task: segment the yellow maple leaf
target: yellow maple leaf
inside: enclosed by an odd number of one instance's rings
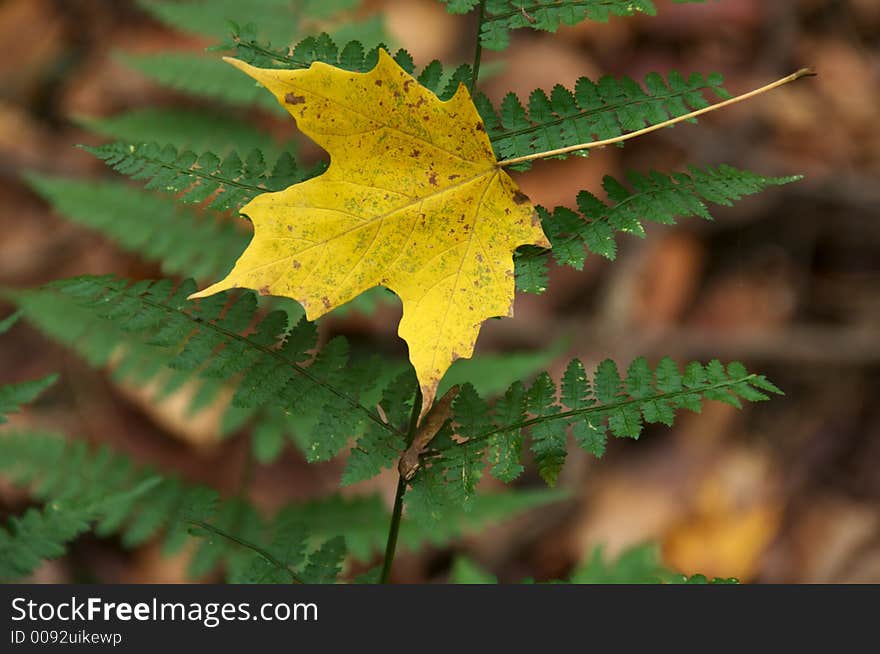
[[[254,223],[254,238],[226,278],[191,297],[200,297],[239,286],[301,302],[310,321],[377,285],[385,286],[399,295],[404,309],[397,333],[406,341],[422,392],[422,416],[431,407],[441,378],[455,359],[471,357],[481,323],[492,316],[511,316],[514,293],[513,251],[525,243],[549,247],[532,204],[497,162],[482,121],[464,85],[445,103],[419,83],[381,49],[376,67],[368,73],[353,73],[318,62],[303,70],[260,69],[234,59],[226,59],[265,86],[294,117],[300,130],[330,153],[331,163],[322,175],[278,192],[259,195],[240,210]]]

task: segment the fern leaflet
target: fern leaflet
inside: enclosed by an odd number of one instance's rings
[[[0,528],[0,581],[7,583],[31,574],[45,560],[57,558],[65,554],[66,544],[90,529],[93,522],[122,505],[129,505],[156,484],[158,480],[150,479],[130,490],[110,496],[98,497],[94,496],[85,500],[80,498],[75,501],[52,501],[40,509],[29,508],[23,516],[10,518],[6,529]]]
[[[42,378],[18,383],[0,385],[0,424],[7,422],[6,416],[19,410],[21,406],[31,402],[39,396],[45,390],[56,382],[58,378],[58,374],[51,374]]]
[[[603,201],[588,191],[581,191],[577,197],[578,213],[566,207],[558,207],[551,212],[542,206],[537,207],[543,226],[553,248],[549,251],[533,247],[519,249],[515,257],[517,287],[523,291],[541,293],[546,287],[546,260],[551,253],[557,264],[582,269],[587,253],[598,254],[613,260],[618,252],[614,233],[622,232],[645,237],[644,221],[673,225],[679,217],[711,218],[706,202],[730,207],[737,199],[774,187],[800,180],[799,176],[777,178],[764,176],[725,165],[704,168],[690,167],[688,173],[674,173],[670,175],[654,172],[647,174],[629,173],[630,189],[611,176],[604,178],[603,185],[608,201]]]

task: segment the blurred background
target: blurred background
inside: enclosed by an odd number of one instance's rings
[[[664,130],[586,158],[539,163],[517,180],[536,204],[572,206],[579,188],[601,193],[602,175],[723,163],[769,175],[805,174],[804,180],[713,211],[716,222],[686,220],[674,227],[651,225],[645,241],[622,235],[616,263],[590,255],[583,271],[553,268],[547,294],[518,296],[515,319],[489,322],[481,332],[477,353],[554,351],[549,369],[557,380],[569,358],[579,356],[589,366],[608,356],[624,365],[637,356],[737,360],[773,379],[788,395],[740,410],[709,402],[700,415],[682,414],[673,429],[649,427],[639,442],[614,439],[600,461],[573,447],[560,482],[571,498],[443,547],[401,552],[395,565],[396,582],[443,581],[455,554],[463,553],[505,581],[564,576],[597,544],[612,555],[643,541],[658,543],[664,563],[683,572],[738,578],[751,582],[880,582],[880,135],[880,4],[875,0],[730,0],[689,6],[658,0],[659,16],[586,23],[551,34],[519,29],[506,53],[485,53],[482,90],[497,102],[511,89],[525,101],[531,89],[609,74],[643,78],[648,71],[723,72],[727,90],[739,94],[808,65],[820,75],[701,119],[700,125]],[[0,286],[31,286],[70,275],[114,273],[131,278],[160,278],[160,268],[124,252],[108,240],[63,218],[20,179],[25,171],[81,177],[113,176],[102,163],[73,145],[107,142],[87,126],[129,110],[160,106],[208,113],[211,100],[176,91],[137,71],[130,58],[168,51],[199,53],[223,37],[221,14],[236,2],[204,2],[206,34],[169,27],[147,0],[0,0]],[[0,383],[15,382],[58,370],[63,380],[12,423],[51,428],[126,452],[137,460],[228,491],[236,488],[247,462],[246,438],[220,439],[215,415],[184,418],[179,401],[153,402],[148,390],[122,387],[22,322],[0,340]],[[352,21],[374,17],[376,37],[408,49],[419,67],[436,58],[452,65],[472,60],[475,16],[451,16],[433,0],[369,0],[345,16]],[[83,537],[66,557],[42,567],[35,580],[61,583],[87,577],[102,582],[184,581],[185,555],[164,559],[151,544],[128,553],[111,540]],[[250,497],[267,512],[286,499],[317,497],[336,489],[342,463],[309,465],[291,447],[275,463],[255,469]],[[372,312],[352,310],[322,321],[322,335],[342,333],[381,352],[405,353],[395,334],[400,307],[387,304]],[[292,120],[243,101],[232,109],[239,120],[263,126],[279,149],[296,136]],[[0,484],[0,513],[16,513],[29,501],[21,491]],[[380,491],[390,502],[397,477],[390,473],[346,492]],[[322,30],[324,17],[304,15],[305,34]],[[304,143],[302,157],[316,159],[321,153]],[[247,23],[247,1],[233,17]],[[272,29],[283,34],[283,15]]]

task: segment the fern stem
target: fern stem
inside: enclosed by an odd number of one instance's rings
[[[727,380],[710,385],[684,389],[675,392],[663,393],[606,404],[598,404],[591,406],[529,419],[516,423],[496,428],[468,439],[465,443],[479,442],[497,434],[514,431],[542,423],[585,415],[592,413],[604,413],[636,404],[640,404],[653,401],[665,401],[692,394],[704,394],[708,391],[724,389],[739,384],[748,382],[761,376],[753,373],[742,378]],[[436,448],[433,451],[439,453],[462,444],[457,442],[449,446]]]
[[[482,41],[481,39],[482,27],[484,20],[486,0],[481,0],[479,7],[479,11],[476,30],[476,42],[474,58],[472,68],[472,77],[469,90],[472,96],[475,94],[478,81],[482,51]]]
[[[395,498],[385,551],[380,579],[380,584],[388,584],[390,580],[391,570],[395,554],[402,516],[403,500],[407,483],[403,476],[399,475]],[[406,438],[406,444],[408,448],[416,435],[422,401],[421,387],[417,385]]]
[[[498,162],[498,167],[503,167],[540,159],[552,157],[573,152],[599,148],[623,142],[691,119],[754,97],[804,77],[815,75],[813,69],[803,68],[794,73],[762,87],[729,99],[639,130],[612,138],[580,144],[508,159]]]

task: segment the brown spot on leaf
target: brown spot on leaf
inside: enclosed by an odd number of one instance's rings
[[[485,130],[484,126],[482,122],[477,122],[475,126],[476,131],[485,132]]]
[[[258,291],[261,296],[265,296],[270,294],[270,290],[268,286],[264,286],[260,288],[259,287]]]
[[[452,181],[462,176],[458,174],[452,174],[448,176],[448,180],[451,181]]]
[[[375,85],[381,87],[383,84],[382,80],[375,80]]]
[[[284,97],[286,103],[293,105],[301,104],[305,103],[305,97],[289,92]]]
[[[327,296],[323,296],[321,299],[325,309],[329,309],[331,305],[329,298]]]
[[[296,260],[292,260],[292,267],[295,269],[299,269],[301,268],[301,264],[300,262]]]
[[[414,158],[418,157],[421,154],[419,150],[415,149],[411,152],[410,156]]]
[[[436,172],[431,172],[429,176],[429,183],[434,186],[438,186],[437,177],[437,176]]]
[[[542,227],[541,221],[540,217],[536,211],[533,211],[531,217],[531,223],[533,227]]]
[[[514,195],[513,200],[516,204],[521,205],[529,202],[530,200],[528,196],[521,192],[522,191],[517,190]]]
[[[408,79],[404,81],[403,86],[405,92],[408,92],[410,86],[414,80]]]

